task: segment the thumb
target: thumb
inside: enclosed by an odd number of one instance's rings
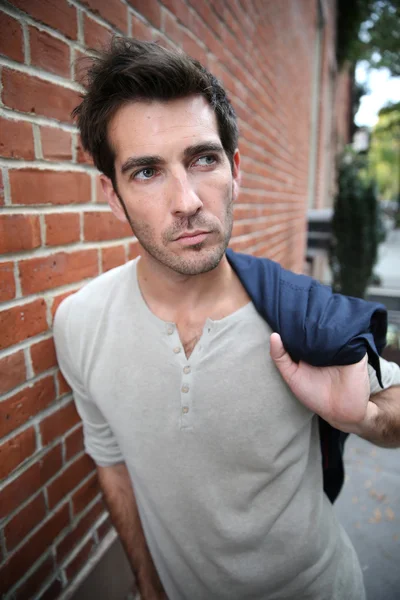
[[[285,379],[292,376],[297,369],[298,365],[294,363],[290,356],[283,346],[282,339],[278,333],[273,333],[270,338],[270,354],[281,374]]]
[[[284,358],[287,353],[283,345],[280,335],[277,333],[273,333],[270,337],[270,354],[275,362],[280,361]]]

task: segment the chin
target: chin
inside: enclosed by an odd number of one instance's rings
[[[187,256],[178,257],[173,261],[175,264],[170,266],[173,270],[184,275],[197,275],[211,271],[218,266],[225,252],[225,248],[215,248],[206,250],[199,247],[193,246]]]
[[[165,254],[162,256],[155,257],[158,261],[177,273],[184,275],[197,275],[209,272],[216,268],[224,255],[226,248],[226,244],[210,247],[204,247],[203,244],[197,244],[187,248],[181,254]]]

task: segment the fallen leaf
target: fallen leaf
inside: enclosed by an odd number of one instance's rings
[[[389,507],[387,507],[385,511],[385,514],[388,520],[393,521],[395,517],[395,514],[393,510]]]

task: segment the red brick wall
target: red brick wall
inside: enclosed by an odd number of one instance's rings
[[[51,332],[54,313],[62,298],[78,289],[82,283],[135,256],[139,250],[128,229],[115,220],[104,203],[95,169],[82,151],[70,113],[79,100],[78,70],[73,61],[87,52],[87,48],[105,43],[113,31],[178,45],[202,61],[225,83],[239,116],[243,162],[242,194],[235,209],[233,248],[278,259],[287,267],[301,270],[304,256],[312,66],[315,29],[315,2],[311,0],[231,0],[195,1],[177,0],[15,0],[0,6],[0,302],[0,517],[3,526],[0,536],[0,595],[5,598],[56,598],[74,579],[109,529],[90,459],[83,452],[81,428],[70,391],[57,366]]]

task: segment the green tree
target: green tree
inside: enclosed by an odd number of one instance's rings
[[[378,211],[378,203],[374,181],[368,178],[365,158],[347,151],[341,159],[338,170],[338,189],[334,206],[334,214],[332,222],[333,240],[330,255],[330,262],[333,278],[332,286],[334,291],[357,297],[364,297],[366,289],[373,275],[373,269],[376,262],[379,243],[383,238]]]
[[[373,68],[387,67],[394,76],[400,75],[400,0],[338,0],[337,9],[337,56],[339,64],[343,65],[345,61],[354,62],[366,59]]]
[[[371,174],[377,181],[378,191],[379,197],[384,200],[396,201],[400,196],[400,102],[392,104],[390,104],[380,110],[377,125],[373,128],[369,153],[369,167]]]

